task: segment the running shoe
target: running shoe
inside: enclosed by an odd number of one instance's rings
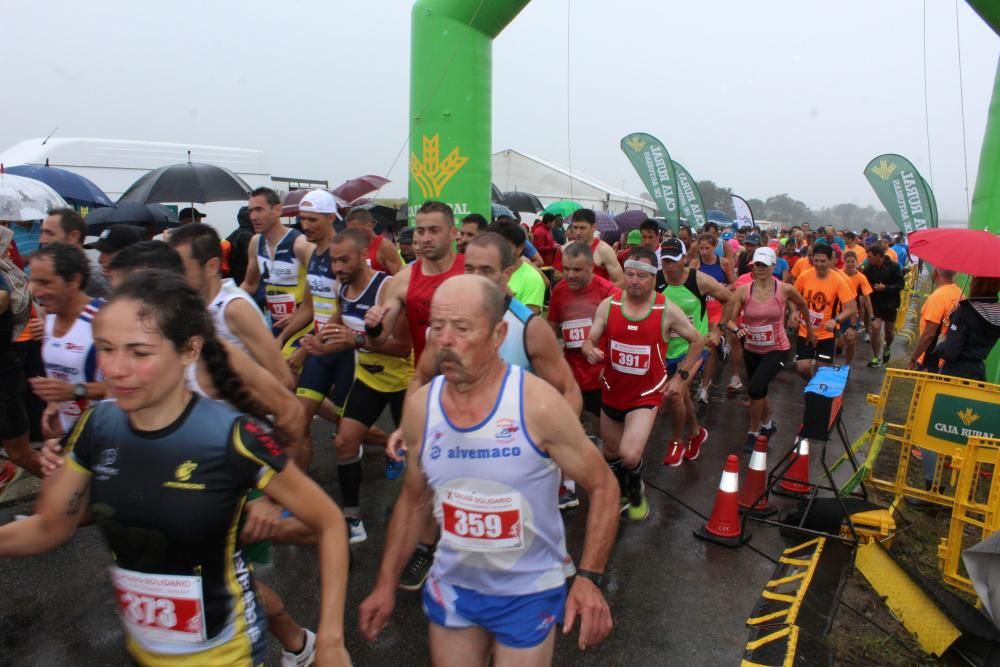
[[[571,490],[564,485],[561,484],[559,494],[559,509],[562,510],[570,509],[578,507],[580,503],[579,499],[575,490]]]
[[[690,437],[687,447],[684,452],[684,459],[691,461],[696,460],[699,456],[701,447],[706,441],[709,433],[707,429],[700,426],[698,434]]]
[[[636,502],[630,502],[626,513],[627,517],[630,521],[636,522],[644,520],[649,516],[650,510],[649,503],[642,486],[640,486],[637,496],[634,500]]]
[[[887,345],[883,353],[882,358],[882,363],[887,364],[890,360],[891,356],[891,352],[888,345]]]
[[[355,544],[363,542],[367,539],[367,533],[363,522],[360,518],[350,517],[346,517],[349,531],[349,544]]]
[[[923,451],[919,448],[915,446],[911,448],[911,456],[918,460],[923,460]]]
[[[304,629],[305,635],[305,641],[303,647],[297,654],[286,650],[282,650],[280,663],[281,667],[306,667],[313,664],[315,658],[316,648],[316,635],[308,629]]]
[[[738,375],[733,375],[727,387],[727,393],[731,395],[735,394],[743,389],[743,384],[740,379]]]
[[[429,551],[426,547],[418,546],[407,564],[399,583],[398,587],[403,590],[414,591],[420,590],[424,583],[428,575],[434,560],[433,552]]]
[[[762,425],[759,431],[759,434],[765,436],[769,441],[777,433],[778,429],[776,425],[773,421],[768,425]]]
[[[20,477],[23,472],[21,468],[8,461],[0,468],[0,500],[2,500],[6,492]]]
[[[872,368],[876,368],[881,367],[882,363],[881,359],[876,355],[867,365],[867,367]]]
[[[731,352],[731,349],[728,340],[727,336],[722,336],[721,339],[720,344],[717,348],[721,363],[725,363],[726,362]]]
[[[685,445],[683,445],[678,441],[675,440],[668,443],[666,454],[663,461],[663,464],[671,467],[679,466],[683,462],[686,449]]]
[[[745,440],[743,448],[743,452],[748,454],[753,452],[756,441],[758,434],[748,432]]]
[[[863,338],[864,342],[869,343],[870,343],[871,339],[870,334],[866,331],[864,334]]]
[[[696,398],[697,402],[704,404],[708,404],[709,401],[708,396],[708,388],[703,385],[698,388],[696,394]]]

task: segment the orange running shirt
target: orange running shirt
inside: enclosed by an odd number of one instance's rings
[[[853,301],[856,297],[854,288],[843,274],[831,270],[825,278],[818,278],[815,269],[802,272],[795,282],[795,288],[804,298],[808,306],[810,320],[817,340],[826,340],[834,337],[834,333],[825,329],[823,325],[826,321],[833,318],[840,311],[843,304]],[[804,338],[807,334],[805,323],[800,323],[798,335]]]

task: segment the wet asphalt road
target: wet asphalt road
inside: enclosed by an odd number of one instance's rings
[[[747,639],[746,619],[774,567],[758,550],[775,559],[787,545],[775,528],[753,524],[751,548],[728,549],[693,538],[692,531],[705,521],[695,513],[710,514],[726,454],[740,452],[745,432],[746,410],[739,397],[726,397],[724,388],[716,387],[702,421],[711,433],[698,461],[667,469],[661,463],[669,431],[669,417],[661,413],[646,452],[647,491],[652,509],[649,519],[639,524],[622,523],[609,567],[608,597],[616,629],[600,647],[580,653],[573,637],[557,641],[556,665],[738,665]],[[129,665],[111,599],[107,568],[111,560],[95,528],[84,528],[62,548],[40,557],[2,561],[0,581],[0,666]],[[389,511],[401,483],[384,478],[384,455],[371,449],[366,457],[362,503],[369,541],[352,547],[354,562],[349,584],[345,641],[356,665],[405,665],[412,667],[429,664],[427,629],[418,594],[400,592],[393,621],[374,644],[366,643],[356,630],[356,608],[374,583]],[[274,548],[274,564],[260,573],[283,597],[291,614],[303,625],[315,627],[318,617],[318,576],[315,553],[311,548],[282,546]],[[791,446],[793,434],[802,419],[802,380],[786,370],[772,384],[771,391],[779,432],[772,442],[771,466]],[[864,403],[865,394],[878,391],[883,371],[866,369],[861,358],[855,362],[845,401],[845,422],[852,440],[870,424],[872,409]],[[314,477],[337,499],[336,476],[328,428],[317,421]],[[571,555],[580,557],[586,517],[586,501],[565,515]],[[30,513],[32,503],[25,501],[0,508],[0,524],[11,520],[16,513]],[[272,638],[269,664],[278,664],[278,645]],[[831,461],[842,449],[834,444],[828,457]],[[774,497],[771,503],[780,505],[789,501]],[[813,471],[820,470],[813,451]]]

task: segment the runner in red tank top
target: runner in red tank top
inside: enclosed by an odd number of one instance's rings
[[[602,396],[601,434],[605,444],[605,458],[621,484],[624,508],[632,521],[641,521],[649,515],[649,507],[642,485],[642,456],[663,396],[687,391],[691,370],[699,362],[704,344],[702,337],[680,309],[655,292],[657,265],[656,255],[646,247],[637,247],[631,251],[624,267],[625,289],[621,297],[608,297],[599,306],[582,351],[591,364],[604,364],[604,390]],[[671,332],[685,339],[690,343],[689,352],[672,379],[667,380],[664,356]],[[602,336],[606,338],[606,343],[601,345]]]
[[[452,209],[447,204],[429,200],[421,206],[415,217],[414,245],[419,246],[422,252],[419,260],[403,268],[382,293],[380,303],[367,311],[365,320],[368,348],[376,351],[385,344],[403,310],[408,321],[416,362],[426,346],[426,333],[429,322],[430,301],[435,289],[448,277],[464,273],[464,257],[454,251],[454,242],[457,236]]]
[[[624,286],[622,268],[614,251],[610,246],[595,235],[596,218],[593,209],[579,209],[573,213],[568,234],[573,241],[577,241],[587,244],[590,248],[594,258],[594,274],[609,280],[620,287]],[[557,253],[553,266],[557,279],[562,277],[563,267],[561,253]]]
[[[403,262],[396,247],[391,241],[380,234],[375,233],[375,220],[368,209],[356,208],[349,213],[345,221],[348,228],[356,229],[362,232],[368,240],[367,257],[369,265],[376,271],[382,271],[394,276],[402,270]]]

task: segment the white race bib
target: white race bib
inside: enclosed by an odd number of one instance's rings
[[[524,549],[521,503],[521,494],[516,492],[494,495],[454,490],[443,489],[441,493],[442,538],[455,548],[466,551],[503,551]]]
[[[290,293],[280,292],[269,293],[266,293],[266,302],[270,313],[273,318],[281,317],[294,313],[296,304],[294,296]]]
[[[808,312],[809,316],[810,323],[813,328],[817,328],[822,326],[825,320],[824,316],[822,312],[817,312],[810,309]]]
[[[206,641],[206,636],[201,577],[143,573],[112,566],[111,575],[121,618],[132,635],[145,641],[182,644],[197,644]]]
[[[651,356],[651,346],[645,345],[629,345],[612,340],[610,344],[611,360],[612,367],[619,372],[632,375],[644,375],[649,371]]]
[[[776,334],[774,326],[771,324],[759,326],[746,326],[747,335],[746,340],[752,344],[761,347],[768,347],[776,345]]]
[[[561,326],[564,343],[566,348],[571,349],[579,349],[588,336],[593,322],[591,318],[584,318],[565,321]]]

